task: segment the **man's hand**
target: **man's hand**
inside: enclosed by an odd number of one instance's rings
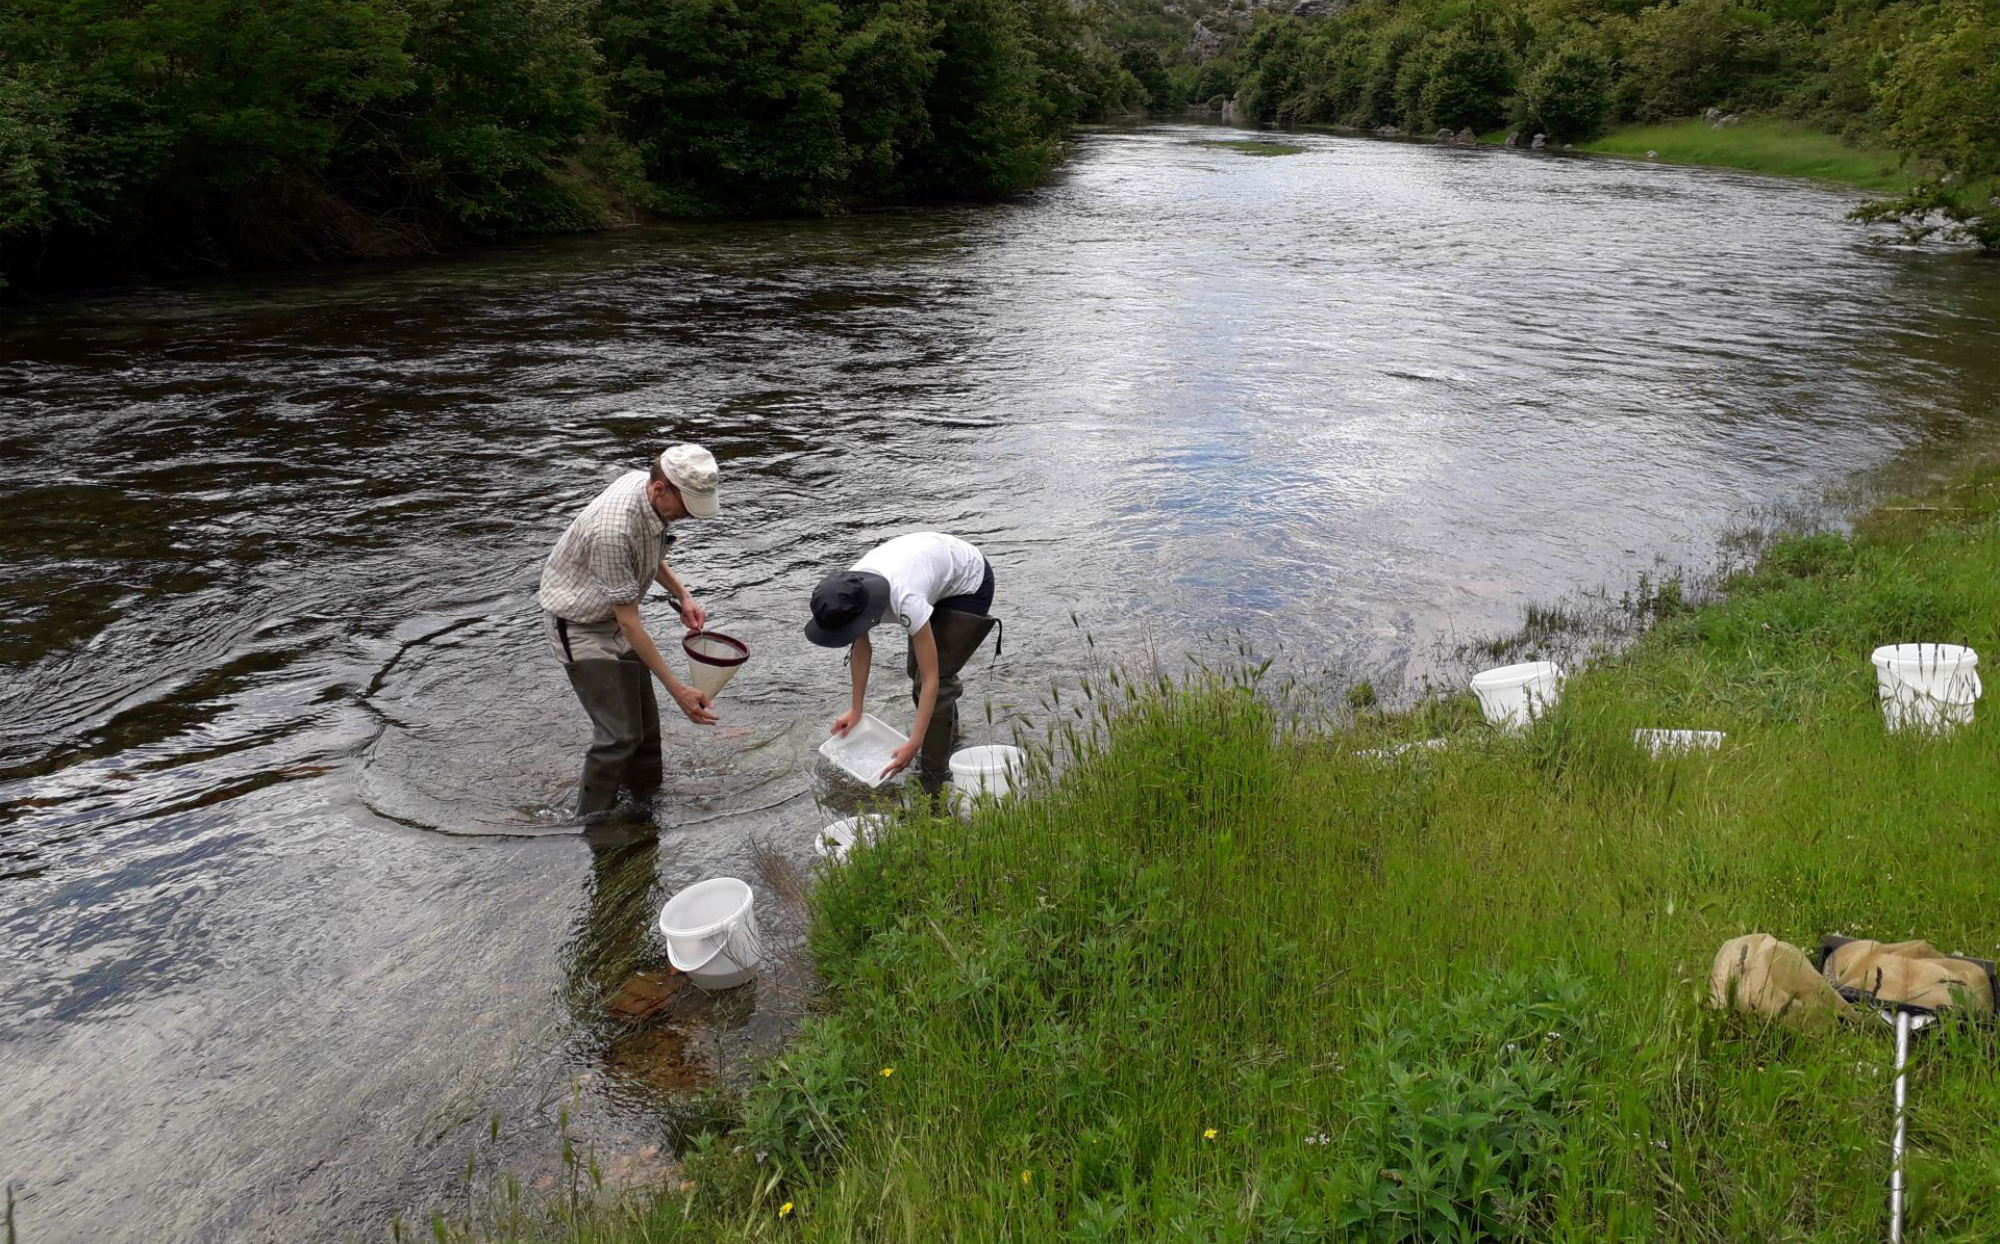
[[[709,698],[691,685],[683,683],[670,689],[670,694],[690,721],[700,725],[713,724],[717,719]]]
[[[830,733],[837,737],[845,737],[858,723],[864,711],[860,709],[851,709],[836,718],[830,729]]]
[[[899,774],[910,765],[920,750],[921,739],[911,738],[893,752],[889,763],[877,777],[885,779]]]
[[[704,608],[690,595],[682,595],[680,603],[680,616],[684,624],[691,633],[704,629],[707,618]]]

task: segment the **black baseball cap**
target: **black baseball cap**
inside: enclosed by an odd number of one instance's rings
[[[805,635],[812,643],[825,647],[844,647],[873,627],[888,609],[890,598],[889,583],[885,577],[871,572],[849,570],[832,573],[823,578],[813,591],[811,598],[812,620],[804,626]]]

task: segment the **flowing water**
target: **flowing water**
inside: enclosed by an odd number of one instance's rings
[[[23,1241],[379,1237],[389,1217],[455,1195],[468,1153],[546,1187],[561,1119],[619,1179],[652,1174],[674,1088],[741,1069],[794,1023],[808,979],[795,956],[760,984],[638,1031],[606,1019],[601,991],[661,953],[647,926],[667,893],[709,874],[750,878],[774,947],[797,947],[798,904],[785,901],[824,818],[812,751],[846,694],[840,658],[800,638],[811,583],[892,532],[935,527],[975,540],[996,565],[1006,653],[975,663],[966,704],[974,742],[1003,733],[1088,652],[1172,663],[1230,633],[1359,675],[1407,674],[1439,639],[1507,628],[1524,604],[1659,562],[1699,564],[1727,522],[1922,447],[1936,454],[1989,427],[2000,384],[2000,269],[1959,252],[1869,247],[1836,190],[1729,173],[1317,136],[1281,159],[1206,144],[1228,130],[1158,126],[1089,135],[1060,179],[1020,202],[798,222],[652,227],[436,262],[287,274],[75,301],[0,324],[0,1178],[16,1180]],[[682,524],[671,558],[722,629],[754,650],[706,732],[672,718],[657,828],[586,840],[561,816],[588,729],[540,635],[532,597],[543,556],[572,513],[617,473],[679,437],[705,442],[723,462],[723,517]],[[907,727],[900,657],[879,644],[871,706]]]

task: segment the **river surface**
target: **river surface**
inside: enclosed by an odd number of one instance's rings
[[[1989,431],[2000,387],[2000,267],[1954,251],[1870,247],[1835,189],[1715,171],[1320,136],[1277,158],[1207,144],[1231,130],[1165,125],[1087,135],[1061,177],[1018,202],[797,222],[655,227],[424,263],[285,274],[77,301],[0,318],[0,1112],[0,1178],[15,1180],[24,1242],[380,1238],[390,1217],[460,1195],[467,1156],[548,1187],[563,1124],[619,1179],[652,1177],[676,1085],[736,1074],[795,1023],[806,989],[794,892],[835,792],[810,763],[846,688],[839,657],[801,640],[810,585],[890,533],[943,528],[978,542],[996,565],[1006,652],[974,664],[966,705],[975,742],[1041,716],[1038,695],[1098,653],[1175,663],[1231,637],[1358,677],[1408,676],[1440,640],[1508,628],[1526,601],[1710,556],[1718,531],[1766,505]],[[680,525],[672,559],[720,628],[753,647],[711,731],[667,721],[668,785],[647,820],[589,841],[562,818],[588,730],[538,631],[533,595],[543,556],[572,514],[614,476],[679,438],[705,442],[722,461],[722,518]],[[751,878],[781,968],[759,984],[651,1030],[607,1020],[602,992],[662,953],[647,927],[667,893],[717,873]],[[882,644],[870,705],[907,727],[907,685]]]

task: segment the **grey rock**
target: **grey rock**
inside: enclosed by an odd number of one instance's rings
[[[1646,153],[1646,159],[1653,159],[1657,158],[1658,154],[1656,150],[1649,149]]]
[[[1433,141],[1440,143],[1450,143],[1454,141],[1454,136],[1452,131],[1448,128],[1440,128],[1433,137]]]
[[[1306,18],[1319,18],[1336,16],[1352,6],[1352,0],[1297,0],[1290,10],[1291,15]]]
[[[1396,137],[1401,136],[1401,130],[1397,127],[1393,125],[1384,125],[1379,127],[1374,131],[1376,135],[1386,137]]]
[[[1455,137],[1455,141],[1460,144],[1470,146],[1476,144],[1476,136],[1470,127],[1460,129]]]
[[[1712,126],[1716,125],[1724,115],[1720,109],[1715,107],[1710,107],[1705,111],[1704,120]]]
[[[1531,150],[1541,150],[1545,149],[1547,136],[1541,133],[1537,133],[1533,137],[1531,144]]]
[[[1727,128],[1734,127],[1740,124],[1742,119],[1740,115],[1731,113],[1723,116],[1719,121],[1715,123],[1718,128]]]
[[[1518,131],[1508,133],[1505,139],[1503,145],[1507,147],[1516,147],[1520,136]]]

